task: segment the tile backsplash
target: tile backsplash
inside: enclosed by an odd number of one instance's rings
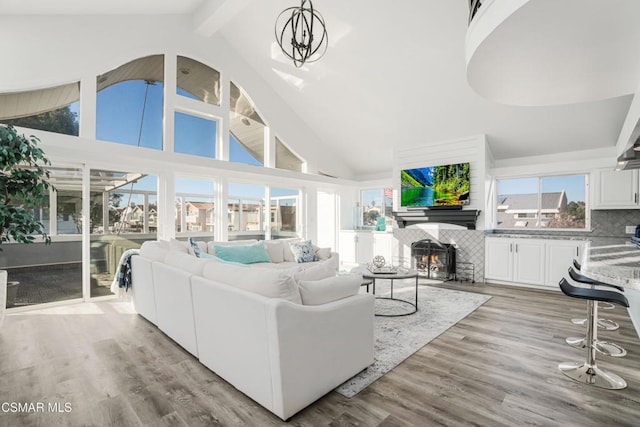
[[[591,216],[592,236],[597,237],[628,237],[629,235],[625,234],[625,226],[633,226],[640,225],[640,210],[591,210]]]
[[[455,244],[457,248],[457,260],[474,264],[476,282],[482,282],[484,278],[484,242],[486,234],[492,231],[451,229],[430,229],[417,226],[412,226],[402,229],[395,226],[393,232],[397,246],[394,251],[398,258],[406,262],[410,262],[410,246],[412,242],[423,239],[433,239],[445,243]],[[608,237],[630,237],[625,232],[625,226],[635,226],[640,224],[640,210],[591,210],[591,225],[592,231],[555,231],[550,229],[542,230],[500,230],[496,233],[532,235],[559,236],[580,236],[586,239]]]
[[[411,226],[403,229],[399,228],[394,228],[393,233],[398,246],[395,252],[408,267],[410,264],[411,243],[424,239],[431,239],[446,243],[454,244],[456,248],[456,261],[461,262],[472,263],[475,270],[475,282],[482,282],[484,279],[484,241],[485,235],[484,231],[480,230],[446,229],[424,229],[417,226]]]

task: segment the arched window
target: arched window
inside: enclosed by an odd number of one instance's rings
[[[229,160],[234,162],[264,166],[264,147],[265,123],[256,111],[254,104],[242,90],[232,82],[230,84],[230,121],[229,125],[230,133],[230,155]]]
[[[63,134],[78,136],[78,117],[80,90],[80,82],[75,82],[69,84],[37,90],[0,94],[0,123],[9,124]]]
[[[161,150],[162,148],[163,91],[164,73],[164,55],[153,55],[132,61],[97,77],[96,139]]]
[[[276,137],[275,140],[276,144],[275,155],[275,164],[276,168],[289,170],[299,172],[303,171],[302,167],[304,162]]]
[[[177,56],[177,94],[201,101],[210,104],[220,106],[220,73],[216,70],[195,60],[181,56]]]

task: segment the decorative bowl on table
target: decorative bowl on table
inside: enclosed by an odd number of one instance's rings
[[[390,265],[385,265],[385,258],[379,255],[374,257],[371,263],[367,263],[367,268],[371,273],[378,274],[393,274],[397,272],[397,267]]]

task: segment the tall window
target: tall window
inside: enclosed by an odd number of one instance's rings
[[[156,239],[158,215],[157,198],[157,177],[146,175],[140,173],[92,169],[90,173],[90,212],[91,252],[91,280],[90,297],[111,295],[110,286],[117,270],[119,259],[126,250],[139,248],[144,241]]]
[[[214,236],[215,211],[214,198],[214,181],[180,178],[176,178],[176,232],[180,233],[204,235],[210,236],[212,241]]]
[[[588,225],[588,206],[586,205],[587,179],[586,175],[566,175],[564,176],[553,176],[509,179],[497,179],[496,228],[507,229],[585,229]]]
[[[321,247],[330,247],[334,252],[337,246],[336,243],[336,233],[338,221],[337,205],[338,203],[338,195],[334,192],[330,192],[318,191],[317,214],[317,245]]]
[[[230,86],[230,154],[229,161],[257,165],[264,165],[264,147],[265,123],[257,112],[255,106],[244,91],[243,91],[231,81]]]
[[[295,189],[275,188],[271,188],[270,219],[272,239],[295,236],[298,229],[297,222],[297,209],[299,197],[299,191]]]
[[[362,227],[373,229],[380,231],[385,231],[392,223],[392,204],[393,192],[392,188],[379,188],[371,189],[361,190],[360,196],[360,205],[362,209]]]
[[[132,61],[97,77],[96,139],[161,150],[162,143],[164,61],[164,55],[153,55]]]
[[[79,132],[78,118],[80,91],[80,83],[76,82],[60,86],[30,91],[0,94],[0,123],[64,134],[78,136]]]
[[[82,230],[80,219],[82,200],[82,170],[79,168],[55,165],[48,167],[50,174],[49,182],[57,189],[51,189],[48,200],[41,205],[33,207],[33,216],[44,224],[47,232],[52,238],[52,245],[45,245],[40,238],[36,237],[35,243],[29,245],[8,243],[3,245],[3,251],[0,257],[0,268],[8,271],[9,280],[19,282],[14,296],[13,292],[7,302],[7,307],[22,307],[30,305],[81,298],[82,294],[82,243],[79,234]],[[58,238],[60,234],[68,235],[63,238]]]
[[[228,232],[229,240],[245,239],[249,238],[260,239],[264,239],[267,220],[265,216],[265,202],[264,198],[265,190],[264,186],[230,183],[228,189],[228,204],[227,208],[228,226]]]
[[[82,229],[81,219],[82,211],[82,193],[81,189],[75,190],[68,189],[66,190],[60,189],[56,191],[57,197],[57,205],[56,226],[57,234],[61,235],[70,234],[82,234]]]

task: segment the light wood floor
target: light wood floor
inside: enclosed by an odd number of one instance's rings
[[[584,316],[585,303],[565,297],[561,293],[493,285],[448,283],[440,286],[492,295],[492,299],[355,397],[348,399],[332,392],[293,417],[288,425],[313,426],[357,426],[456,425],[640,426],[640,342],[625,310],[618,308],[605,314],[622,325],[619,331],[600,334],[625,347],[630,355],[621,359],[600,357],[599,366],[617,373],[627,380],[628,388],[621,391],[607,391],[576,383],[563,376],[556,368],[559,362],[583,359],[584,353],[564,344],[565,336],[582,334],[583,330],[569,322],[569,318]],[[123,305],[108,301],[53,310],[58,312],[95,309],[94,314],[24,314],[8,316],[0,332],[0,410],[4,402],[58,403],[63,411],[65,402],[71,405],[71,412],[12,413],[0,411],[0,426],[36,425],[193,426],[272,426],[285,424],[198,363],[194,358],[138,315],[122,312]]]

